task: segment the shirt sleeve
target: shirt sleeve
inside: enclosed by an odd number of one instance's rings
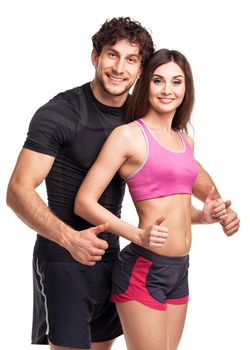
[[[76,113],[67,100],[60,99],[58,100],[52,100],[37,110],[30,123],[26,140],[23,147],[35,151],[56,157],[59,152],[60,148],[67,146],[73,138],[77,120]]]

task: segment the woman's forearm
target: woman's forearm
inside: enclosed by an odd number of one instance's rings
[[[74,210],[77,215],[85,219],[94,225],[98,225],[107,222],[109,223],[109,232],[120,236],[128,240],[137,244],[141,244],[142,237],[141,237],[143,230],[137,227],[125,222],[106,209],[94,200],[90,199],[84,199],[84,201],[76,201]]]
[[[202,219],[202,210],[200,210],[196,209],[193,205],[191,208],[191,223],[194,224],[202,224],[204,223]]]

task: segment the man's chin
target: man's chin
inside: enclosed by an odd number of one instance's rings
[[[119,87],[105,86],[104,89],[106,92],[107,93],[114,96],[121,96],[128,93],[129,89],[129,87]]]
[[[117,96],[121,96],[128,93],[128,89],[122,89],[110,88],[111,87],[105,89],[106,93],[110,94],[108,95]]]

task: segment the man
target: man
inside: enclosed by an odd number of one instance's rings
[[[109,302],[111,275],[114,260],[119,248],[118,237],[107,232],[108,224],[91,227],[89,223],[74,215],[74,202],[77,191],[86,173],[93,163],[106,138],[114,127],[122,124],[126,108],[129,89],[133,85],[154,49],[151,36],[139,23],[126,18],[115,18],[105,22],[93,38],[92,62],[95,68],[95,76],[93,81],[82,86],[59,94],[38,110],[31,121],[27,138],[19,157],[8,187],[7,203],[24,222],[39,233],[35,244],[33,265],[34,271],[34,307],[32,343],[45,344],[49,339],[51,350],[83,349],[106,350],[111,348],[113,339],[122,333],[115,306]],[[116,175],[100,199],[100,203],[119,217],[121,212],[121,205],[124,193],[124,184],[121,178]],[[194,191],[196,196],[204,201],[208,195],[213,182],[207,173],[200,167],[200,174]],[[232,210],[224,222],[225,233],[231,234],[237,231],[239,222],[236,215]],[[48,207],[41,199],[35,189],[45,178],[48,196]],[[200,213],[196,210],[196,216],[201,217]]]

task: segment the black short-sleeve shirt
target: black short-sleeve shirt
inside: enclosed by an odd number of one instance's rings
[[[122,124],[126,108],[126,103],[121,107],[110,107],[102,104],[94,97],[89,82],[82,86],[60,93],[43,106],[36,112],[31,121],[24,147],[28,149],[55,157],[53,165],[45,180],[47,189],[48,205],[57,216],[76,230],[81,230],[93,225],[74,214],[74,200],[79,187],[83,179],[96,158],[106,138],[114,128]],[[125,183],[117,173],[101,197],[99,203],[120,218]],[[61,255],[68,254],[66,250],[54,243],[38,235],[34,253],[41,256],[41,252],[53,251],[53,253]],[[105,233],[101,236],[108,241],[111,249],[118,247],[118,237],[109,233]]]

